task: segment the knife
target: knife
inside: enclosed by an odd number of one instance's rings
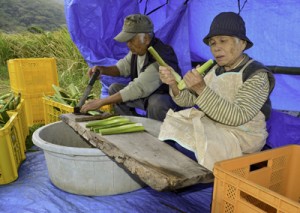
[[[100,71],[98,70],[96,70],[93,74],[89,81],[88,85],[85,90],[81,98],[76,106],[75,108],[74,106],[74,114],[80,114],[80,110],[81,108],[84,104],[91,91],[94,84],[100,74]]]

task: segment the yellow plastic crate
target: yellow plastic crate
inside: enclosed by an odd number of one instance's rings
[[[26,116],[28,127],[35,125],[45,124],[44,110],[43,101],[43,97],[46,95],[51,95],[54,93],[48,94],[40,94],[26,95],[22,95],[23,99],[24,97],[25,107]]]
[[[22,98],[19,104],[15,110],[12,111],[18,113],[17,119],[20,125],[20,129],[22,138],[21,139],[23,143],[24,150],[26,151],[26,139],[29,134],[29,129],[27,121],[25,107],[25,102]]]
[[[286,146],[257,153],[216,163],[214,167],[214,174],[215,178],[214,185],[212,209],[212,213],[241,213],[239,212],[252,213],[272,212],[281,213],[300,213],[300,183],[298,180],[300,176],[300,145],[289,145]]]
[[[18,169],[22,162],[26,158],[25,151],[22,145],[22,139],[20,127],[19,123],[17,119],[18,113],[16,112],[8,112],[10,119],[3,128],[0,129],[0,185],[10,183],[18,178]]]
[[[70,106],[59,103],[54,101],[47,97],[43,97],[44,112],[45,124],[47,124],[55,122],[60,120],[59,116],[62,114],[72,113],[74,112],[74,108]]]
[[[55,58],[23,58],[21,59],[11,59],[6,62],[8,67],[10,82],[10,86],[13,92],[18,93],[29,95],[40,93],[47,93],[53,91],[52,84],[58,85],[58,76],[56,62]]]
[[[55,122],[60,120],[59,116],[62,114],[73,113],[74,111],[74,107],[73,107],[56,102],[51,99],[47,97],[43,97],[44,112],[45,124],[47,124]],[[111,112],[112,110],[112,105],[107,105],[103,106],[99,109],[105,112]]]

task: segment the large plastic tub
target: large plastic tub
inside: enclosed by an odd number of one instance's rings
[[[50,179],[54,185],[63,190],[71,193],[90,196],[95,196],[119,194],[136,190],[140,188],[144,185],[138,178],[125,170],[122,166],[111,159],[97,148],[93,148],[70,127],[62,121],[58,121],[41,127],[34,132],[32,137],[34,144],[44,150],[45,157]]]

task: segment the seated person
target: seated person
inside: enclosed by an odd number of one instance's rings
[[[95,66],[88,71],[89,75],[98,70],[100,71],[100,75],[131,77],[131,81],[128,85],[117,83],[113,83],[109,88],[109,96],[88,102],[81,107],[81,112],[85,113],[90,110],[98,109],[102,106],[110,104],[114,104],[115,113],[121,115],[137,115],[135,112],[135,107],[146,111],[146,116],[149,118],[161,121],[165,118],[166,114],[169,109],[177,110],[178,106],[174,102],[170,96],[168,90],[168,85],[161,82],[158,69],[159,65],[148,51],[148,47],[151,46],[164,58],[165,62],[169,65],[179,74],[181,73],[178,63],[177,57],[172,47],[165,44],[154,36],[154,30],[152,21],[147,16],[139,14],[134,14],[126,17],[124,21],[123,29],[114,39],[120,42],[126,42],[130,51],[124,58],[119,60],[115,66]]]
[[[266,127],[266,123],[271,111],[271,105],[269,97],[274,87],[275,81],[273,75],[265,66],[249,57],[244,51],[252,46],[253,44],[246,35],[245,23],[240,15],[232,12],[222,12],[214,18],[207,36],[203,39],[204,43],[208,45],[214,57],[216,63],[203,77],[194,68],[183,77],[187,88],[180,91],[174,78],[171,72],[172,67],[167,67],[159,66],[161,81],[168,84],[170,89],[170,93],[176,103],[180,106],[190,108],[176,112],[169,110],[160,130],[159,140],[175,141],[176,145],[188,152],[192,153],[199,163],[208,169],[212,171],[215,162],[243,155],[243,153],[251,153],[260,151],[265,144],[268,134]]]

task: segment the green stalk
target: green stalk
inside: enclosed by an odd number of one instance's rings
[[[145,130],[144,126],[140,123],[135,123],[131,124],[128,124],[116,127],[108,128],[100,130],[99,129],[99,133],[101,133],[101,135],[105,135],[118,134],[127,133],[143,131]]]
[[[152,56],[153,56],[160,66],[168,66],[160,56],[155,49],[151,46],[148,49],[148,50]],[[180,79],[181,81],[181,76],[172,69],[171,70],[171,71],[174,76],[177,83],[179,83]]]
[[[98,111],[94,110],[89,110],[91,111],[87,111],[87,114],[94,115],[98,115],[102,114]]]
[[[87,129],[88,128],[98,126],[103,126],[112,124],[117,123],[124,121],[129,121],[129,119],[124,117],[118,116],[111,116],[113,117],[106,118],[101,120],[91,121],[86,124]]]
[[[95,132],[100,132],[98,131],[104,129],[109,128],[116,127],[129,124],[134,124],[134,122],[128,121],[123,121],[123,122],[108,124],[109,125],[99,126],[91,127],[91,130]]]
[[[211,59],[209,60],[202,65],[200,67],[196,68],[197,72],[201,75],[211,66],[212,66],[213,62],[213,60]],[[177,87],[178,85],[179,90],[184,90],[182,89],[186,88],[186,86],[184,80],[180,80],[182,81],[179,81]]]

